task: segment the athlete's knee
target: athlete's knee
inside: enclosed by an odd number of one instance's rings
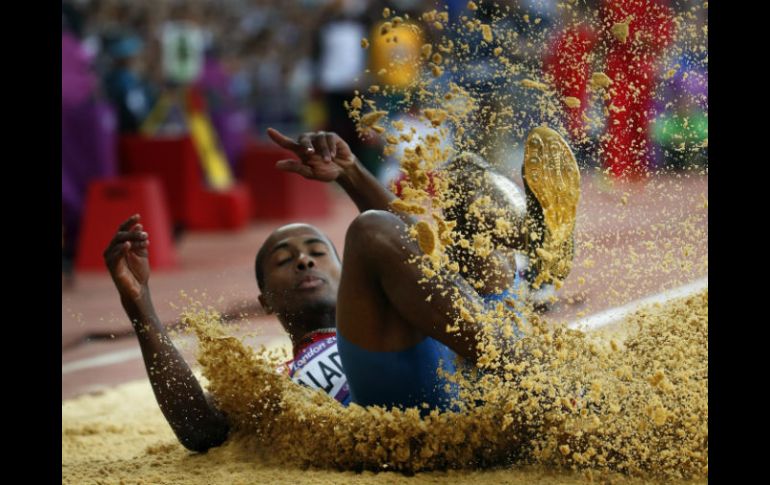
[[[388,235],[395,234],[399,226],[402,224],[400,219],[390,212],[381,210],[369,210],[358,215],[350,225],[347,233],[348,237],[361,238],[367,238],[383,234]]]
[[[349,227],[346,236],[346,250],[357,248],[365,248],[368,250],[390,243],[400,236],[403,223],[399,218],[390,212],[379,210],[368,210],[356,217]]]

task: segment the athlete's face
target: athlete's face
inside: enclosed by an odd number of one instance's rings
[[[335,307],[341,271],[341,264],[330,242],[322,233],[312,226],[301,224],[292,224],[276,230],[265,243],[264,258],[261,263],[264,276],[264,290],[259,299],[268,310],[281,316],[288,316],[295,313],[303,313],[316,307],[326,309]]]

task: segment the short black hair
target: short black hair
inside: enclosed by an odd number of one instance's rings
[[[261,293],[265,293],[264,268],[264,261],[266,254],[267,248],[266,244],[269,239],[269,236],[262,244],[257,253],[255,261],[255,271],[258,287]],[[318,231],[320,235],[324,238],[331,248],[338,262],[341,260],[336,248],[329,238],[322,232]]]
[[[255,265],[255,270],[258,287],[261,293],[264,293],[264,275],[263,264],[264,256],[266,245],[267,240],[265,240],[259,249],[256,256]]]

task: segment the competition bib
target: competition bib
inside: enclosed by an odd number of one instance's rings
[[[295,383],[315,389],[320,389],[344,405],[349,404],[350,394],[347,379],[342,368],[341,360],[338,352],[336,336],[331,336],[311,343],[299,352],[296,357],[289,365],[289,375]]]

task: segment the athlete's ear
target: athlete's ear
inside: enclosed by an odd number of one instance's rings
[[[274,313],[272,309],[265,299],[263,294],[258,295],[258,299],[261,305],[265,310],[267,314],[272,314]]]

